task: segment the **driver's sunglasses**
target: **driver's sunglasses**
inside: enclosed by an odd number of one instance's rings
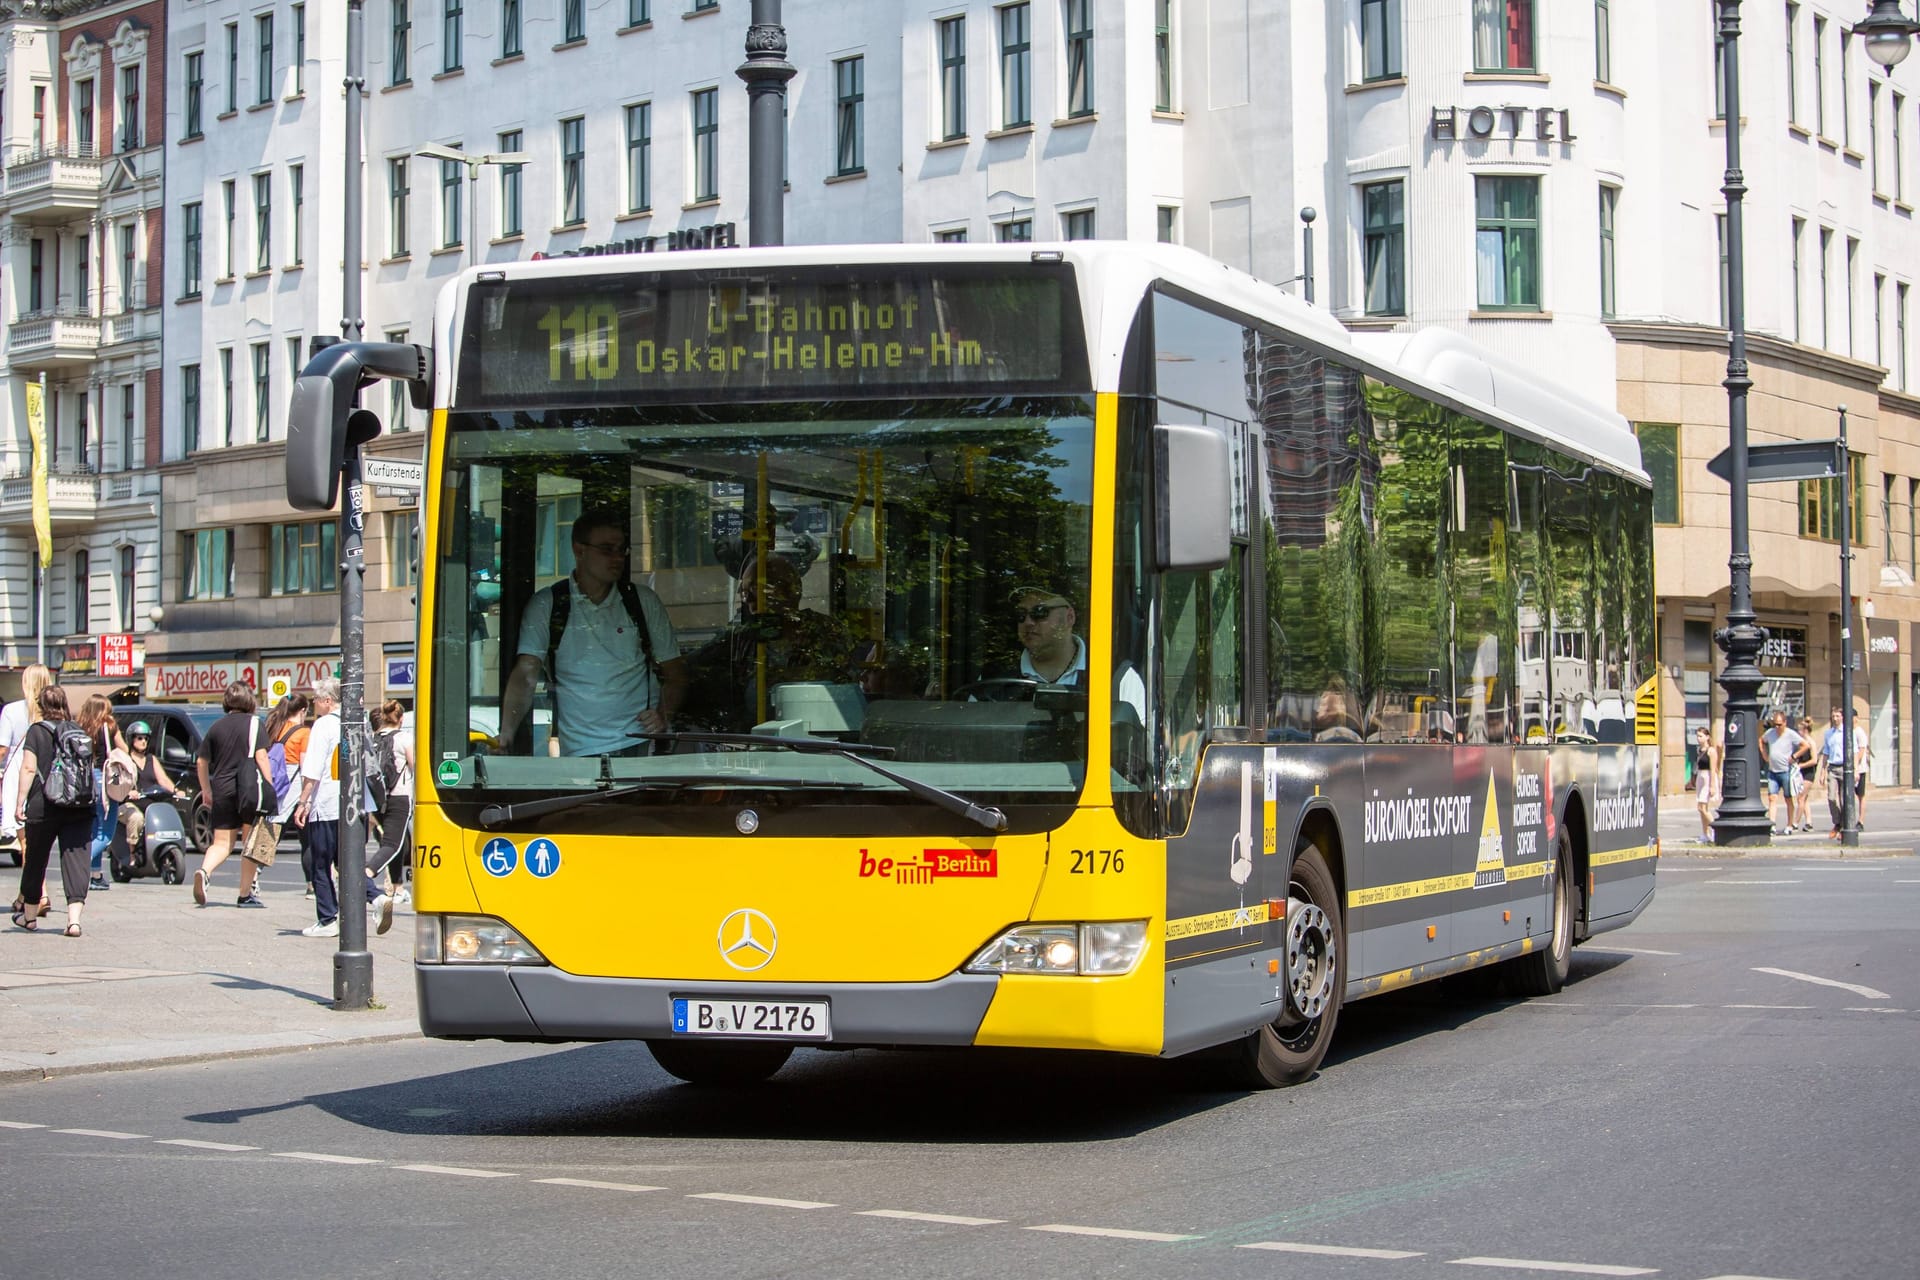
[[[1016,606],[1013,611],[1016,622],[1027,620],[1038,622],[1046,620],[1054,610],[1069,607],[1063,602],[1040,604],[1024,607]]]

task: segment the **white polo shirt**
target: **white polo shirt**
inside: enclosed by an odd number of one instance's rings
[[[622,750],[637,745],[637,714],[658,705],[659,683],[648,666],[640,636],[616,585],[598,605],[571,581],[569,617],[553,662],[559,671],[548,671],[563,754],[580,756]],[[546,662],[553,602],[553,586],[536,592],[523,614],[517,652]],[[664,663],[679,657],[677,639],[664,605],[651,589],[636,584],[636,590],[651,637],[654,661]]]

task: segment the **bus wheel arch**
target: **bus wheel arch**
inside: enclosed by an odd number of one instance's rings
[[[1582,941],[1590,936],[1588,915],[1589,853],[1589,828],[1584,800],[1579,791],[1570,792],[1556,828],[1558,835],[1570,843],[1572,877],[1574,941]]]

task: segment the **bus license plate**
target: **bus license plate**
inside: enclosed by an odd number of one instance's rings
[[[673,1027],[677,1034],[740,1037],[774,1037],[786,1039],[831,1039],[828,1001],[781,1001],[746,998],[729,999],[672,997]]]

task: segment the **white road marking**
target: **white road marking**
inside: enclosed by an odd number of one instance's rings
[[[1797,872],[1824,871],[1859,872],[1876,874],[1884,872],[1888,868],[1884,866],[1828,864],[1824,865],[1796,866],[1791,869]]]
[[[856,1212],[858,1216],[871,1216],[892,1219],[924,1222],[948,1225],[977,1226],[1001,1224],[1007,1220],[971,1217],[900,1210],[880,1209]]]
[[[508,1178],[517,1176],[510,1172],[464,1167],[435,1165],[431,1164],[404,1164],[395,1167],[401,1170],[465,1177],[486,1179],[493,1178]]]
[[[370,1165],[384,1163],[378,1159],[309,1152],[293,1151],[272,1153],[275,1157],[344,1165]]]
[[[1813,1010],[1814,1006],[1765,1005],[1759,1004],[1730,1004],[1721,1007],[1726,1009],[1741,1010],[1763,1010],[1798,1011]]]
[[[1920,879],[1909,880],[1907,879],[1896,880],[1896,884],[1920,884]]]
[[[1710,1280],[1781,1280],[1777,1277],[1766,1277],[1742,1274],[1727,1274],[1707,1278]]]
[[[1176,1242],[1198,1238],[1187,1234],[1176,1234],[1058,1224],[1027,1226],[1026,1230],[1152,1242]]]
[[[1662,956],[1669,957],[1681,954],[1676,952],[1646,948],[1610,945],[1598,945],[1588,944],[1582,947],[1583,953],[1606,952],[1634,955]]]
[[[666,1190],[662,1187],[619,1183],[607,1181],[556,1177],[533,1180],[541,1184],[589,1189],[631,1192],[648,1192]]]
[[[1274,1241],[1241,1244],[1238,1248],[1343,1257],[1391,1260],[1402,1260],[1424,1256],[1420,1252],[1346,1247]]]
[[[145,1139],[148,1135],[116,1131],[99,1130],[82,1128],[66,1128],[53,1130],[57,1133],[117,1140],[134,1140]]]
[[[1881,1006],[1874,1007],[1849,1007],[1843,1010],[1849,1012],[1877,1013],[1886,1014],[1905,1014],[1913,1011]]]
[[[192,1139],[162,1139],[155,1142],[162,1145],[173,1145],[193,1149],[223,1152],[242,1152],[259,1150],[260,1147]]]
[[[1891,1000],[1890,995],[1867,986],[1848,983],[1799,972],[1770,967],[1755,967],[1753,971],[1765,974],[1793,979],[1852,992],[1865,998],[1882,1001]]]
[[[1641,1276],[1657,1274],[1657,1269],[1600,1264],[1591,1264],[1492,1257],[1471,1257],[1451,1260],[1451,1265],[1469,1265],[1603,1276]]]
[[[831,1203],[727,1193],[692,1193],[687,1197],[754,1205],[803,1209],[818,1209],[836,1207]]]
[[[0,1120],[0,1128],[16,1130],[28,1130],[45,1128],[45,1125],[36,1123]]]
[[[1705,882],[1714,885],[1765,886],[1795,885],[1803,882],[1799,880],[1778,880],[1734,879],[1723,878]]]

